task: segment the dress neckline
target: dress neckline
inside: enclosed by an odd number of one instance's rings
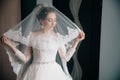
[[[41,35],[37,35],[36,38],[46,39],[50,40],[48,39],[57,39],[57,37],[53,35],[47,36]]]

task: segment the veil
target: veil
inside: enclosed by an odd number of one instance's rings
[[[53,6],[51,4],[47,4],[43,3],[45,4],[38,4],[33,10],[26,18],[16,25],[11,29],[7,31],[7,32],[3,34],[8,37],[8,38],[17,49],[24,53],[25,49],[25,47],[28,47],[30,43],[30,38],[31,32],[34,32],[42,29],[42,26],[38,20],[37,16],[41,11],[44,7],[51,7],[55,10],[57,17],[56,22],[57,20],[57,23],[54,29],[52,30],[59,36],[60,42],[58,43],[66,45],[65,46],[65,49],[68,50],[72,45],[75,39],[79,34],[81,30],[82,29],[79,29],[77,25],[74,23],[62,13]],[[23,75],[26,70],[26,69],[32,62],[32,57],[30,60],[27,64],[24,64],[19,61],[14,55],[12,51],[6,46],[4,44],[4,46],[9,57],[10,63],[11,61],[11,65],[13,68],[13,70],[17,76],[17,80],[19,80],[22,75]],[[60,57],[58,55],[56,59],[56,60],[61,66],[66,75],[67,75],[72,79],[69,73],[67,66],[67,61],[66,61]],[[77,62],[74,62],[74,66],[76,63]],[[78,72],[77,74],[79,74],[79,71]],[[77,68],[77,67],[78,66],[74,67]],[[72,69],[75,70],[76,70],[76,69]],[[72,55],[71,56],[72,58]],[[79,70],[79,67],[78,69]]]

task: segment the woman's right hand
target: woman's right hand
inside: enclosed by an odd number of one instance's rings
[[[15,46],[14,47],[12,43],[4,34],[1,38],[2,43],[6,45],[12,49],[15,54],[17,50]]]
[[[3,35],[1,39],[3,44],[10,46],[12,44],[10,40],[4,35]]]

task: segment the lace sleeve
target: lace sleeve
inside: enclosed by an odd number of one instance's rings
[[[30,49],[26,48],[28,50],[25,50],[25,53],[20,52],[22,51],[17,50],[15,54],[16,57],[22,62],[26,64],[30,59],[31,57],[31,53]]]
[[[61,57],[62,58],[67,62],[70,60],[74,53],[76,49],[71,47],[67,50],[66,49],[64,45],[59,48],[59,53]]]

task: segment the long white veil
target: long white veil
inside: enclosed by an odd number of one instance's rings
[[[71,46],[73,43],[75,38],[77,37],[81,30],[80,30],[76,24],[75,24],[63,14],[53,6],[50,4],[38,4],[28,16],[23,20],[11,29],[7,31],[4,35],[5,35],[10,39],[14,46],[22,52],[24,53],[24,48],[28,46],[29,46],[30,35],[32,31],[33,32],[40,30],[41,28],[42,30],[42,26],[39,21],[37,17],[37,16],[41,11],[44,7],[50,7],[54,9],[56,13],[57,17],[57,24],[55,28],[53,30],[57,35],[58,33],[58,35],[62,41],[62,44],[64,44],[66,48],[67,51]],[[32,61],[32,59],[26,64],[21,63],[14,55],[12,51],[6,46],[5,47],[6,51],[9,57],[9,59],[13,68],[13,70],[16,74],[17,75],[17,79],[19,80],[20,78],[26,70],[26,69]],[[71,77],[68,70],[67,66],[67,62],[58,56],[56,57],[58,58],[56,58],[58,62],[61,66],[63,69],[63,70],[66,74],[67,75],[71,78]],[[77,73],[72,76],[74,77],[78,77],[77,80],[80,80],[78,75],[80,75],[78,74],[82,72],[81,71],[79,67],[80,66],[76,66],[73,68],[77,68],[72,70],[78,70],[77,71]],[[77,60],[77,57],[73,58],[75,59],[74,61],[74,65],[79,64]],[[74,72],[76,71],[72,71]]]

